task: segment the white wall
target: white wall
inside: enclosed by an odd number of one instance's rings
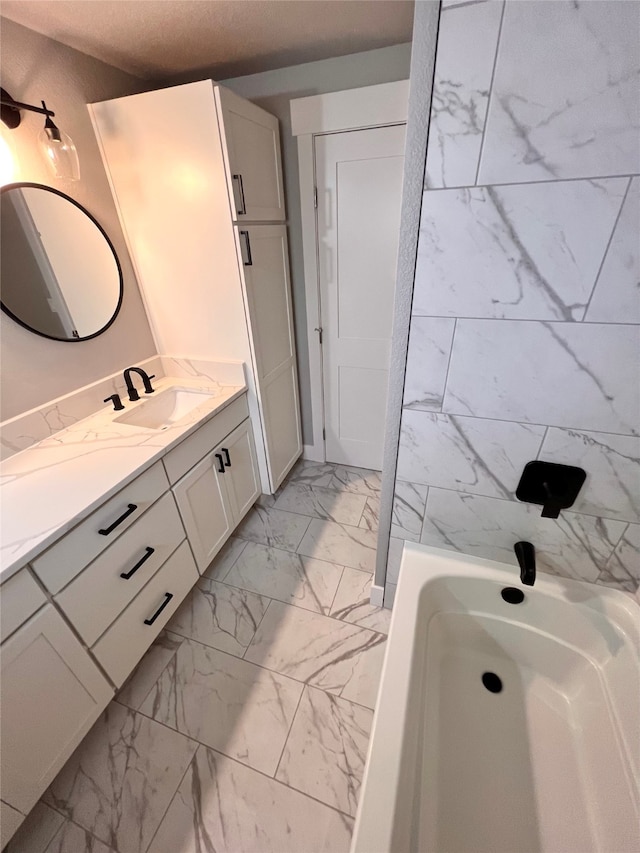
[[[12,131],[1,128],[2,137],[11,148],[16,166],[14,181],[27,181],[49,185],[69,195],[89,210],[110,236],[120,260],[124,278],[124,299],[120,313],[114,324],[102,335],[90,341],[74,343],[51,341],[27,331],[2,312],[0,319],[0,352],[2,367],[1,418],[12,417],[155,354],[155,348],[87,110],[85,105],[91,101],[121,96],[146,88],[142,81],[8,20],[2,19],[1,39],[4,88],[17,100],[38,104],[43,98],[56,114],[55,122],[74,139],[80,158],[81,180],[76,183],[54,179],[37,146],[37,138],[43,124],[42,117],[25,112],[20,127]]]
[[[218,81],[277,116],[280,120],[285,188],[289,226],[289,240],[296,335],[298,348],[298,360],[303,436],[304,443],[311,443],[312,435],[309,369],[307,345],[302,236],[298,179],[297,146],[295,138],[291,134],[289,103],[290,99],[405,79],[409,77],[411,44],[403,44],[395,46],[299,65],[262,73]],[[208,77],[206,69],[199,71],[197,75],[185,75],[158,83],[159,87]]]

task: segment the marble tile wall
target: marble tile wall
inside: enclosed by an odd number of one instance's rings
[[[387,584],[387,604],[395,593],[402,539],[517,564],[511,548],[517,539],[529,539],[537,546],[540,569],[634,591],[640,583],[640,54],[640,4],[615,0],[481,0],[463,3],[449,0],[442,7],[406,375]],[[540,518],[540,507],[519,503],[514,494],[524,464],[533,458],[578,465],[586,469],[588,478],[575,505],[556,520]]]

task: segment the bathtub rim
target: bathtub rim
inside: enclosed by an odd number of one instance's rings
[[[389,633],[389,638],[381,675],[351,847],[351,853],[367,853],[393,850],[394,818],[399,800],[405,728],[409,711],[409,691],[412,681],[419,624],[419,613],[423,589],[435,580],[456,577],[481,578],[508,586],[521,586],[516,568],[496,561],[405,541]],[[632,643],[634,636],[640,637],[640,604],[637,598],[623,591],[587,582],[538,572],[535,586],[537,591],[568,603],[587,604],[597,590],[598,599],[607,603],[607,616],[613,620],[623,635]],[[636,645],[636,653],[640,664],[640,646]]]

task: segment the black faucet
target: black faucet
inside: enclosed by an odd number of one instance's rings
[[[129,398],[129,400],[133,402],[139,400],[139,395],[137,390],[134,386],[131,379],[131,373],[134,372],[140,375],[143,381],[145,392],[146,394],[150,394],[154,392],[150,379],[155,378],[155,375],[148,376],[143,369],[136,367],[130,367],[124,370],[124,378]]]
[[[533,586],[536,578],[536,564],[535,549],[532,543],[524,541],[520,541],[514,544],[514,549],[520,568],[520,576],[522,584]]]

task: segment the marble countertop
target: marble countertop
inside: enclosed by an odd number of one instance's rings
[[[4,581],[59,538],[247,390],[245,385],[230,386],[197,379],[163,377],[154,383],[157,392],[176,387],[208,392],[211,396],[175,424],[160,430],[139,427],[114,421],[116,413],[107,407],[0,463],[0,582]],[[138,403],[127,403],[126,410],[131,411],[153,398],[142,395]]]

